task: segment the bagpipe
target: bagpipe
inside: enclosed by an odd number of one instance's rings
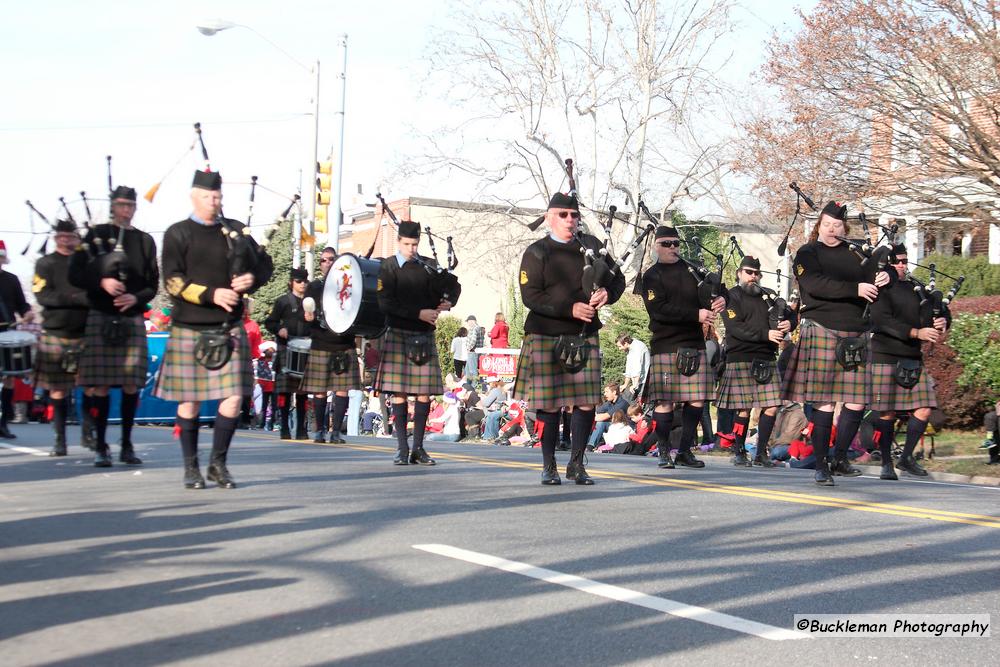
[[[925,268],[930,272],[926,283],[922,282],[907,270],[906,277],[914,286],[914,290],[920,298],[920,327],[934,327],[934,319],[951,317],[949,305],[957,295],[965,280],[965,276],[960,274],[957,278],[936,270],[936,265],[932,263],[926,266],[915,263],[911,263],[915,266]],[[943,293],[937,286],[937,274],[954,281],[947,293]]]
[[[448,236],[443,239],[447,246],[447,268],[440,262],[434,238],[441,238],[434,234],[428,226],[422,224],[422,229],[426,235],[434,261],[433,265],[416,253],[413,258],[427,272],[431,279],[431,289],[433,294],[438,301],[446,301],[453,306],[457,304],[461,291],[461,286],[457,277],[453,271],[458,267],[458,259],[454,249],[452,236]],[[398,230],[400,222],[396,215],[388,205],[380,192],[376,192],[376,197],[379,201],[383,210]],[[374,250],[374,242],[365,257],[369,259]]]

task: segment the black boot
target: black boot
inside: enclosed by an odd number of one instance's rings
[[[757,446],[755,456],[752,465],[767,468],[776,467],[768,455],[768,446],[776,419],[776,415],[769,415],[766,411],[761,413],[758,423],[757,440]]]
[[[82,402],[81,417],[81,446],[92,451],[96,449],[95,425],[92,411],[92,397],[84,394]]]
[[[684,467],[693,468],[704,468],[706,463],[696,458],[690,450],[680,450],[675,459],[676,464]]]
[[[860,476],[863,474],[861,470],[851,465],[846,458],[836,458],[832,470],[832,474],[836,476],[855,477]]]
[[[817,485],[826,486],[834,486],[835,484],[826,461],[825,459],[818,459],[816,463],[816,470],[814,478]]]
[[[574,480],[577,485],[594,485],[594,480],[586,470],[584,462],[584,451],[574,453],[567,465],[565,477],[569,480]]]
[[[285,440],[291,440],[290,423],[291,395],[288,393],[284,393],[279,396],[279,402],[284,404],[279,408],[280,414],[280,439]]]
[[[733,461],[734,466],[741,467],[751,467],[752,464],[748,457],[744,447],[740,447],[734,452]]]
[[[14,412],[13,399],[13,389],[4,387],[0,391],[0,420],[0,438],[9,439],[16,439],[16,437],[9,429],[7,425],[9,420],[12,418]]]
[[[107,444],[102,447],[99,444],[95,452],[94,465],[95,467],[106,468],[112,467],[112,461]]]
[[[185,457],[184,486],[188,489],[205,489],[206,483],[200,471],[198,457],[194,457]]]
[[[735,440],[733,448],[734,452],[733,465],[740,467],[751,467],[751,463],[746,453],[745,444],[749,428],[749,415],[745,416],[739,415],[734,419],[733,430]]]
[[[135,455],[134,448],[131,442],[124,439],[121,443],[120,457],[119,458],[120,462],[130,465],[142,465],[142,460]]]
[[[918,464],[911,454],[910,456],[901,456],[896,465],[897,469],[908,473],[915,476],[925,477],[928,476],[928,471]]]
[[[53,448],[50,452],[48,456],[55,457],[67,456],[66,437],[66,410],[67,398],[60,399],[52,399],[53,415],[53,424],[55,439]]]
[[[11,432],[5,423],[0,423],[0,438],[9,439],[16,439],[16,435]]]
[[[341,432],[344,419],[348,408],[349,398],[345,396],[340,396],[334,395],[332,411],[333,409],[330,437],[330,442],[337,444],[344,444],[345,442]]]
[[[880,477],[881,480],[898,480],[898,477],[895,472],[891,461],[885,463],[881,466]]]
[[[316,424],[316,436],[313,441],[316,443],[326,443],[327,417],[327,404],[325,395],[313,395],[313,399],[314,416]]]
[[[296,427],[295,440],[309,440],[307,425],[307,406],[306,395],[300,394],[296,396]]]
[[[239,420],[239,416],[230,417],[217,414],[213,431],[213,442],[210,462],[206,474],[208,480],[216,482],[220,488],[231,489],[236,488],[236,484],[229,472],[226,465],[229,448]]]
[[[659,459],[658,467],[664,469],[673,469],[675,466],[671,458],[669,440],[673,417],[673,413],[659,413],[653,412],[653,419],[657,439],[657,443]]]
[[[404,402],[397,404],[392,404],[392,416],[393,426],[397,440],[397,452],[393,462],[396,465],[409,465],[409,451],[407,431],[407,421],[408,415],[407,404]]]
[[[545,460],[543,464],[543,470],[541,480],[541,484],[546,485],[561,485],[561,480],[559,475],[555,458]]]
[[[64,433],[61,437],[57,434],[55,438],[55,442],[53,448],[48,455],[51,457],[60,457],[67,456],[67,448]]]
[[[236,483],[227,469],[225,458],[213,458],[207,469],[207,480],[216,482],[219,488],[232,489],[236,488]]]
[[[410,452],[409,463],[415,465],[419,464],[432,466],[436,464],[435,460],[428,456],[423,447],[423,440],[430,409],[430,402],[422,402],[418,400],[414,404],[413,433],[413,446]]]

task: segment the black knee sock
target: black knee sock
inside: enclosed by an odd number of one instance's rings
[[[296,397],[296,432],[299,433],[306,432],[307,428],[307,396],[304,394],[298,394]]]
[[[278,401],[280,413],[280,430],[283,432],[289,432],[291,401],[291,393],[282,393],[278,395]]]
[[[592,430],[595,419],[595,411],[577,408],[572,412],[571,429],[571,456],[574,460],[585,450]]]
[[[93,416],[92,415],[91,410],[93,406],[92,397],[84,393],[80,404],[81,420],[81,427],[83,432],[86,433],[88,429],[88,425],[92,423]]]
[[[61,399],[50,399],[53,410],[53,415],[52,422],[57,442],[65,444],[66,436],[66,410],[68,399],[65,397]]]
[[[749,427],[749,415],[745,416],[737,416],[734,421],[733,429],[733,433],[735,437],[734,447],[734,451],[738,453],[745,451],[745,444]]]
[[[423,441],[430,408],[430,402],[423,402],[418,400],[415,401],[414,414],[413,449],[417,451],[423,448]]]
[[[893,429],[894,419],[883,419],[879,418],[874,424],[875,429],[874,434],[874,438],[879,448],[883,465],[892,465],[892,459]]]
[[[562,430],[561,433],[560,440],[566,442],[570,441],[571,437],[571,430],[572,412],[563,409],[560,416],[560,420]]]
[[[661,413],[653,412],[653,421],[655,425],[655,431],[657,438],[657,444],[660,457],[664,457],[670,450],[670,435],[673,419],[673,412]]]
[[[811,433],[811,439],[816,459],[817,470],[826,466],[826,460],[829,450],[829,445],[832,431],[833,421],[833,413],[814,410],[812,415],[813,429]]]
[[[694,443],[696,429],[701,419],[704,407],[695,407],[689,404],[685,404],[682,411],[682,435],[679,450],[689,452]]]
[[[770,415],[762,411],[758,423],[756,458],[764,460],[767,455],[767,448],[776,420],[776,415]]]
[[[123,447],[131,444],[131,435],[139,400],[139,396],[138,392],[130,394],[123,392],[121,403],[121,434]]]
[[[908,419],[907,428],[907,433],[902,456],[904,458],[911,457],[916,446],[919,441],[924,434],[927,426],[928,421],[920,420],[913,416]]]
[[[863,410],[852,410],[844,407],[841,411],[837,424],[837,433],[835,445],[835,460],[847,459],[847,452],[854,438],[858,431],[864,414]]]
[[[97,445],[98,451],[106,451],[108,447],[106,440],[106,433],[110,400],[109,396],[93,396],[92,403],[96,413],[94,421],[95,425]]]
[[[349,401],[349,397],[335,395],[333,405],[332,426],[331,433],[340,437],[342,425],[347,412]]]
[[[213,432],[213,442],[211,456],[211,462],[225,464],[229,447],[236,429],[239,417],[226,417],[221,415],[217,415],[215,420]]]
[[[182,450],[182,454],[186,465],[197,459],[198,451],[198,435],[199,425],[198,418],[190,419],[177,416],[175,422],[179,429],[179,437]]]
[[[543,463],[547,464],[555,461],[555,453],[560,437],[559,431],[561,419],[559,412],[551,412],[538,410],[537,416],[538,421],[542,422],[543,426],[541,437],[541,446],[543,457]]]
[[[314,396],[313,400],[314,416],[318,433],[321,435],[325,433],[327,429],[327,404],[325,396]]]
[[[0,392],[0,409],[2,409],[2,414],[0,414],[0,427],[5,427],[13,413],[13,389],[4,387]]]
[[[408,410],[406,402],[401,403],[392,403],[392,414],[393,426],[397,439],[398,450],[405,456],[408,452],[407,427]]]

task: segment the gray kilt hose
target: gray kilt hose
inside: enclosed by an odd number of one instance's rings
[[[559,337],[536,334],[525,334],[523,339],[513,395],[526,401],[529,410],[559,411],[562,407],[576,405],[591,406],[602,402],[601,374],[602,360],[598,334],[587,336],[590,355],[587,366],[577,373],[568,373],[557,361],[554,349]]]
[[[748,361],[726,362],[724,373],[719,385],[718,397],[716,407],[722,409],[741,409],[766,408],[781,405],[781,388],[777,367],[773,370],[771,378],[768,383],[760,384],[752,377],[752,362]]]
[[[360,389],[361,385],[358,358],[354,350],[348,350],[344,351],[348,358],[346,371],[340,374],[335,373],[330,362],[335,352],[317,350],[313,348],[310,352],[305,373],[299,390],[304,393],[324,394],[330,391],[348,391],[354,389]]]
[[[147,381],[148,351],[145,324],[142,316],[111,315],[92,309],[88,315],[79,367],[78,384],[82,386],[113,386],[132,385],[143,387]],[[113,344],[107,340],[105,328],[115,319],[119,320],[125,331],[125,342]]]
[[[903,411],[926,407],[938,407],[933,379],[928,373],[925,366],[922,370],[921,375],[916,385],[909,389],[900,386],[894,379],[896,364],[872,363],[872,401],[870,405],[871,409],[878,411]]]
[[[433,339],[434,332],[412,332],[389,328],[382,339],[380,352],[381,356],[373,388],[381,393],[414,395],[438,395],[444,393],[436,344]],[[409,360],[406,353],[405,336],[428,333],[432,336],[431,355],[426,363],[418,366]]]
[[[790,358],[783,378],[782,399],[803,403],[807,402],[820,404],[841,402],[867,405],[871,399],[871,371],[869,362],[851,371],[846,370],[836,361],[836,346],[839,338],[857,336],[865,338],[870,343],[871,334],[835,331],[828,329],[809,319],[804,319],[800,326],[800,340]]]
[[[700,368],[691,376],[684,376],[677,370],[676,361],[678,352],[655,353],[652,357],[648,383],[649,387],[647,401],[675,403],[682,402],[711,401],[716,397],[715,380],[716,371],[708,364],[706,350],[699,350]]]
[[[213,400],[246,395],[252,392],[253,376],[248,363],[249,347],[245,330],[239,323],[230,330],[236,341],[230,360],[218,370],[208,370],[196,361],[194,351],[201,332],[174,324],[170,329],[170,334],[154,392],[159,399],[181,402]]]
[[[80,349],[83,338],[63,338],[44,331],[40,336],[34,351],[35,355],[34,385],[39,388],[54,391],[70,391],[77,383],[77,373],[69,374],[63,368],[63,362],[66,351],[73,348]]]

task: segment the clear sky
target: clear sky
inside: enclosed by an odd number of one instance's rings
[[[180,158],[194,140],[193,123],[200,120],[213,167],[224,175],[227,215],[245,220],[250,176],[257,175],[261,185],[291,196],[301,184],[308,199],[312,152],[312,75],[248,29],[234,28],[206,38],[194,28],[207,19],[224,19],[250,27],[306,65],[321,60],[320,156],[329,153],[334,141],[334,112],[339,100],[339,34],[348,33],[346,128],[343,191],[346,206],[361,183],[369,201],[377,184],[389,195],[402,194],[467,199],[471,195],[442,182],[429,192],[409,192],[406,183],[385,183],[392,166],[407,157],[399,151],[411,128],[434,122],[443,107],[434,92],[420,89],[426,63],[421,59],[435,30],[448,20],[449,2],[427,0],[350,2],[342,0],[174,0],[170,2],[38,0],[5,4],[0,30],[0,86],[5,104],[0,105],[0,140],[4,158],[0,163],[0,234],[13,261],[10,267],[28,287],[40,236],[26,257],[19,255],[28,240],[28,198],[52,221],[60,213],[57,197],[78,203],[81,189],[97,199],[106,198],[105,155],[112,155],[115,184],[132,185],[142,194]],[[772,30],[786,31],[798,24],[792,8],[813,5],[811,0],[746,1],[738,11],[732,47],[739,54],[727,75],[746,80],[762,61],[765,41]],[[152,205],[141,200],[135,223],[158,238],[166,227],[189,214],[188,192],[192,170],[200,166],[200,156],[191,152],[165,182]],[[254,224],[272,221],[288,200],[259,190],[254,213]],[[95,217],[102,220],[107,208],[104,201],[91,203]],[[77,219],[84,217],[82,204],[70,203]]]

